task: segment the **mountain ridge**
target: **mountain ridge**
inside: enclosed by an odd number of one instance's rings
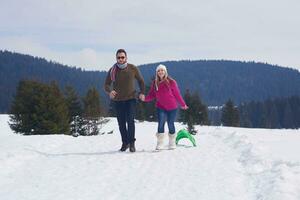
[[[138,66],[145,79],[145,82],[148,86],[154,74],[157,64],[161,63],[167,66],[169,74],[176,79],[183,95],[186,89],[199,92],[205,103],[211,106],[222,105],[228,98],[232,98],[237,105],[242,102],[254,100],[263,100],[272,97],[286,97],[294,95],[300,95],[300,74],[298,70],[265,63],[250,61],[212,60],[206,60],[188,60],[168,61],[144,64]],[[21,79],[36,79],[44,82],[57,81],[62,88],[67,85],[73,85],[80,95],[83,96],[89,87],[94,86],[99,90],[104,99],[105,105],[109,101],[103,90],[103,83],[108,71],[87,71],[79,67],[72,67],[42,58],[8,51],[0,51],[0,86],[0,113],[7,113],[14,94],[16,86]]]

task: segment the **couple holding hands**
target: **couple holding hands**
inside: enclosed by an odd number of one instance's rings
[[[169,130],[168,134],[169,138],[169,149],[175,149],[176,147],[175,141],[176,137],[174,124],[179,103],[182,109],[186,110],[188,108],[181,95],[178,87],[176,81],[169,76],[167,70],[166,66],[161,64],[157,66],[154,80],[151,85],[150,90],[145,97],[145,86],[143,78],[138,68],[132,64],[127,63],[127,52],[123,49],[119,49],[116,53],[116,58],[117,62],[110,68],[105,81],[104,88],[110,98],[114,103],[114,107],[116,111],[117,118],[120,134],[121,132],[122,144],[120,151],[125,151],[129,148],[130,152],[135,152],[135,124],[134,120],[135,118],[136,100],[135,81],[137,80],[140,90],[139,95],[139,99],[144,102],[149,102],[155,99],[156,103],[158,122],[158,128],[156,133],[157,141],[156,150],[160,150],[163,148],[165,132],[164,127],[166,120],[168,125]]]

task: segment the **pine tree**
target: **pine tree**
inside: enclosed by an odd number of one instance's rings
[[[224,126],[229,126],[238,127],[239,125],[239,114],[238,110],[234,105],[233,101],[230,98],[226,103],[222,110],[222,116],[221,120]]]
[[[267,119],[268,121],[267,110],[266,105],[263,103],[258,103],[258,109],[260,113],[260,115],[258,115],[259,123],[259,127],[264,128],[268,127],[267,126]]]
[[[145,102],[138,101],[137,104],[136,109],[136,113],[135,118],[142,121],[146,120],[147,121],[155,121],[157,120],[157,116],[155,104],[155,99],[154,101],[145,103]],[[148,86],[147,84],[145,88],[146,94],[149,92],[150,88],[149,84]]]
[[[73,117],[83,114],[81,113],[83,112],[82,107],[79,96],[78,95],[75,90],[72,86],[66,86],[65,89],[65,97],[66,103],[68,107],[69,113],[69,121],[71,122]]]
[[[288,101],[286,101],[285,108],[284,107],[283,123],[283,128],[295,128],[294,123],[294,121],[292,117],[292,112],[291,107]]]
[[[289,98],[288,101],[290,104],[290,105],[292,112],[292,116],[294,124],[295,129],[300,127],[300,116],[299,118],[300,114],[300,96],[293,96]]]
[[[9,124],[12,130],[13,130],[17,133],[21,133],[25,135],[35,134],[32,132],[35,132],[34,131],[38,122],[36,109],[38,104],[39,95],[43,94],[42,93],[42,85],[34,81],[27,81],[23,80],[25,81],[20,81],[17,87],[16,91],[16,95],[12,103],[10,113],[12,113],[10,116],[10,124]]]
[[[50,133],[55,134],[59,134],[63,133],[66,134],[70,134],[69,119],[68,115],[69,117],[68,108],[66,102],[62,93],[59,88],[58,84],[55,82],[51,82],[50,86],[49,87],[49,95],[45,94],[46,98],[47,105],[46,103],[47,108],[45,113],[45,120],[49,126]]]
[[[155,104],[155,100],[151,102],[149,102],[144,104],[145,114],[145,120],[150,121],[157,121],[157,110]],[[146,86],[146,93],[148,93],[151,87],[151,84],[153,84],[153,81],[155,77],[152,77],[152,80],[150,84]]]
[[[82,117],[83,111],[79,96],[77,94],[75,90],[72,86],[66,86],[65,89],[65,99],[68,109],[69,116],[70,131],[73,136],[76,136],[84,134],[83,131],[83,119]]]
[[[187,128],[188,132],[194,135],[198,132],[197,131],[194,126],[193,121],[190,115],[189,118],[187,121]]]
[[[241,127],[245,127],[252,128],[253,127],[250,117],[250,113],[248,109],[248,105],[242,104],[240,105],[238,110],[239,110],[240,121],[240,125]]]
[[[68,110],[63,97],[56,83],[52,83],[49,85],[41,83],[36,81],[25,80],[19,82],[17,89],[16,96],[14,100],[11,108],[10,125],[11,129],[17,133],[21,133],[26,135],[37,134],[69,134],[68,114]]]
[[[195,130],[194,125],[198,124],[203,125],[207,125],[209,124],[208,115],[208,110],[207,106],[203,104],[199,95],[196,91],[192,94],[191,95],[189,90],[186,90],[185,94],[184,95],[184,99],[189,108],[188,110],[181,110],[179,120],[185,124],[187,124],[187,128],[190,133],[195,135],[197,131]]]
[[[196,91],[192,94],[191,95],[189,90],[186,90],[185,94],[184,95],[184,99],[189,108],[188,110],[182,110],[180,113],[179,121],[183,121],[181,122],[186,123],[190,120],[192,124],[209,125],[208,114],[208,110],[207,106],[203,104],[199,95]]]
[[[146,106],[144,102],[138,100],[136,105],[135,116],[136,119],[142,121],[146,120],[146,111],[145,106]]]
[[[273,100],[268,99],[265,103],[267,107],[268,112],[267,127],[265,128],[281,128],[281,126],[279,120],[278,112],[275,104]]]
[[[100,101],[100,96],[98,92],[95,87],[93,87],[89,89],[86,95],[83,100],[84,104],[84,108],[83,115],[85,127],[85,134],[83,135],[95,135],[99,134],[99,129],[98,127],[101,123],[101,117],[103,113],[103,112]]]
[[[88,118],[100,118],[103,113],[102,106],[101,108],[100,96],[96,88],[94,87],[93,87],[89,89],[84,99],[83,98],[84,106],[84,110],[83,115]]]

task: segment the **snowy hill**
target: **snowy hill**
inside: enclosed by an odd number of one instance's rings
[[[118,152],[120,145],[120,139],[116,119],[112,118],[110,122],[103,127],[102,131],[114,130],[114,133],[88,137],[73,137],[61,135],[39,136],[24,136],[13,134],[7,125],[8,115],[0,115],[0,200],[88,200],[111,199],[179,199],[230,200],[234,199],[243,200],[251,199],[300,200],[300,157],[298,153],[300,149],[300,130],[277,130],[198,126],[199,134],[195,136],[198,147],[194,147],[186,140],[181,141],[176,150],[167,150],[160,152],[154,152],[156,123],[145,122],[136,124],[137,152],[133,153],[128,152],[124,153]],[[177,131],[184,126],[176,123]]]

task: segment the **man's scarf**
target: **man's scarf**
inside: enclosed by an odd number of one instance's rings
[[[120,64],[116,63],[111,67],[110,74],[111,79],[114,83],[116,76],[116,74],[119,69],[124,69],[126,68],[128,64],[127,63],[123,64]]]

